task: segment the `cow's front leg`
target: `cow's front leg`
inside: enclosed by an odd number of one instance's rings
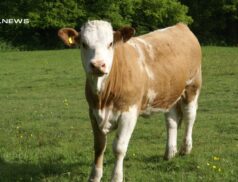
[[[130,139],[133,131],[136,124],[137,119],[138,115],[137,107],[135,106],[131,106],[133,107],[130,107],[128,112],[123,112],[118,124],[118,129],[113,145],[113,151],[116,158],[116,159],[113,172],[111,181],[114,182],[122,182],[123,180],[123,163],[124,157],[125,157],[129,142]]]
[[[164,159],[168,160],[172,158],[176,155],[177,151],[177,126],[179,118],[179,116],[176,107],[173,107],[169,112],[165,114],[166,123],[167,131],[167,140],[165,153],[164,155]]]
[[[106,146],[106,135],[103,133],[101,131],[98,127],[96,120],[91,111],[90,113],[90,117],[93,131],[94,137],[94,148],[95,156],[94,161],[89,179],[88,181],[91,182],[100,182],[101,179],[103,174],[103,159],[104,153]]]

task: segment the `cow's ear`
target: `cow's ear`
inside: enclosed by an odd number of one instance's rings
[[[80,40],[80,33],[75,30],[76,29],[70,28],[62,28],[58,31],[58,35],[63,42],[68,46],[71,47],[76,45],[79,44]]]
[[[122,40],[124,42],[128,41],[135,33],[135,29],[131,27],[125,27],[121,28],[118,30],[114,32],[114,42],[117,42]]]

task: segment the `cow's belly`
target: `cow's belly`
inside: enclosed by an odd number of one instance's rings
[[[140,115],[145,117],[157,112],[166,112],[169,110],[164,108],[153,107],[149,105],[150,106],[148,106],[140,111]]]
[[[112,108],[108,108],[106,107],[102,109],[93,109],[93,114],[95,117],[96,118],[99,129],[105,134],[106,134],[113,130],[117,127],[117,122],[121,114],[121,112],[119,111],[113,111]]]
[[[147,116],[153,113],[158,112],[167,112],[180,100],[182,93],[183,95],[184,90],[180,91],[177,91],[176,93],[168,91],[166,92],[160,92],[154,89],[148,89],[147,93],[144,96],[144,98],[141,105],[142,105],[140,113],[140,115],[145,116]],[[173,94],[170,94],[171,93]]]

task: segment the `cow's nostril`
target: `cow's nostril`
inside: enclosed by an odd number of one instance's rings
[[[91,68],[96,68],[96,66],[92,63],[90,63]]]
[[[102,68],[106,68],[104,67],[107,65],[103,64],[101,66]]]

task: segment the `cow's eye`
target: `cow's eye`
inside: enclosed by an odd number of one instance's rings
[[[112,47],[113,43],[112,42],[108,45],[108,49]]]
[[[82,44],[83,48],[88,49],[88,45],[87,44],[83,42]]]

